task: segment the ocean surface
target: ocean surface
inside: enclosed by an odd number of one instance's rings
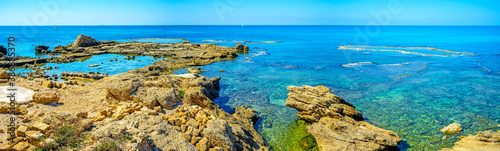
[[[146,38],[183,38],[194,43],[216,43],[222,46],[235,46],[235,41],[247,41],[246,45],[250,46],[251,53],[241,54],[236,60],[218,62],[200,68],[207,71],[201,74],[208,77],[221,76],[221,83],[220,97],[214,101],[230,113],[233,107],[246,105],[256,110],[261,117],[255,128],[275,150],[308,150],[305,129],[306,124],[296,117],[297,110],[284,106],[287,95],[287,86],[323,85],[331,89],[333,93],[352,103],[362,112],[365,120],[376,126],[396,132],[402,137],[403,141],[399,146],[401,150],[438,150],[444,147],[452,147],[460,136],[474,135],[479,131],[489,130],[500,131],[500,36],[500,27],[416,26],[383,26],[377,33],[377,27],[353,26],[168,26],[58,26],[56,31],[53,26],[21,27],[0,26],[0,45],[6,46],[8,37],[14,35],[17,55],[36,57],[48,57],[35,53],[34,48],[38,45],[46,45],[52,47],[69,44],[80,34],[91,36],[98,40],[157,42],[179,42],[174,40],[142,39]],[[146,57],[130,61],[122,60],[124,56],[108,54],[97,56],[78,62],[66,64],[49,64],[45,66],[59,66],[58,71],[54,70],[49,74],[57,74],[62,71],[107,72],[111,74],[117,74],[148,65],[158,58]],[[460,123],[464,130],[459,133],[445,137],[439,130],[454,122]],[[370,48],[368,49],[338,49],[346,45],[365,45],[377,47],[354,46],[350,48]],[[91,68],[86,66],[103,62],[103,66]],[[281,41],[281,43],[251,43],[263,41]],[[361,34],[367,27],[375,32]],[[106,61],[114,57],[123,57],[118,61]],[[436,49],[457,52],[434,51]],[[185,73],[186,69],[175,72]],[[409,47],[424,47],[416,49]]]

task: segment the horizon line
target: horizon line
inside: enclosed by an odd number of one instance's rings
[[[247,26],[500,26],[500,25],[353,25],[327,25],[329,24],[321,25],[309,24],[305,24],[299,25],[301,24],[283,25],[278,24],[270,25],[256,25],[250,24],[252,25],[246,25],[242,24],[242,25]],[[237,24],[225,25],[217,25],[211,24],[201,25],[181,25],[183,24],[175,25],[136,25],[132,24],[112,25],[97,25],[93,24],[85,25],[79,25],[63,24],[59,25],[55,24],[51,25],[0,25],[1,26],[241,26]]]

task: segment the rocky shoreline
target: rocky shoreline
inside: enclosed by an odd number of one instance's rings
[[[187,42],[166,44],[133,42],[121,43],[110,41],[97,41],[90,36],[80,35],[72,44],[65,46],[57,46],[50,52],[47,47],[37,45],[37,52],[60,56],[47,58],[18,57],[15,66],[31,68],[37,71],[16,79],[16,85],[25,88],[32,93],[32,98],[23,98],[22,103],[16,105],[15,112],[16,128],[14,142],[7,141],[9,135],[5,130],[11,115],[7,114],[9,105],[0,101],[0,151],[23,150],[160,150],[180,150],[223,151],[248,150],[266,151],[271,149],[254,127],[259,118],[255,110],[244,106],[234,108],[234,113],[228,113],[213,101],[219,96],[220,77],[208,78],[197,74],[204,72],[198,66],[206,65],[214,62],[234,59],[240,53],[249,51],[249,47],[238,43],[235,47],[221,47],[214,44],[195,44]],[[289,93],[285,105],[298,110],[297,116],[308,123],[306,128],[311,137],[306,137],[309,147],[325,151],[334,150],[398,150],[397,145],[402,141],[397,133],[374,126],[364,120],[362,113],[356,110],[355,106],[332,93],[324,86],[304,86],[300,87],[288,86]],[[66,82],[53,82],[57,77],[45,75],[43,71],[51,69],[35,66],[41,63],[66,63],[99,54],[120,54],[131,55],[126,59],[134,59],[134,56],[142,55],[167,58],[157,61],[148,66],[112,76],[105,73],[62,72],[60,77],[74,79]],[[493,150],[499,148],[500,133],[485,131],[473,136],[463,137],[453,148],[444,150]],[[456,133],[463,129],[455,122],[450,128],[442,128],[443,133]],[[0,86],[8,86],[6,79],[10,77],[3,69],[0,75]],[[174,70],[186,68],[191,74],[173,75]],[[6,57],[0,57],[0,67],[6,67],[9,63]],[[81,82],[76,78],[89,79],[93,82]]]
[[[269,147],[253,127],[258,118],[254,110],[244,106],[235,108],[235,114],[230,114],[222,110],[213,100],[218,97],[219,77],[210,79],[196,74],[168,75],[176,69],[204,65],[218,61],[235,58],[241,47],[221,47],[214,45],[190,44],[182,43],[161,45],[155,44],[126,43],[124,44],[99,42],[99,46],[89,46],[66,49],[66,54],[46,60],[59,60],[68,56],[86,56],[107,53],[142,54],[151,55],[172,56],[171,58],[160,60],[146,67],[129,71],[121,74],[104,77],[89,84],[79,83],[75,81],[63,82],[54,82],[44,78],[16,78],[16,85],[35,91],[32,101],[28,103],[16,105],[16,135],[14,142],[7,142],[8,135],[5,131],[1,131],[0,150],[32,150],[36,149],[57,150],[269,150]],[[11,115],[7,114],[0,114],[1,129],[4,130]],[[0,113],[6,113],[9,107],[7,103],[1,103]],[[29,60],[39,63],[35,58],[25,57],[18,62]],[[80,76],[74,73],[64,73],[73,76]],[[78,38],[74,44],[79,42]],[[1,86],[8,84],[4,82]]]

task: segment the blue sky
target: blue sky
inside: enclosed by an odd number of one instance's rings
[[[0,5],[0,25],[129,25],[256,25],[364,25],[368,24],[403,25],[500,25],[500,1],[496,0],[7,0],[1,0]]]

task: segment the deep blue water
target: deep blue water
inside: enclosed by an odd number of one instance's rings
[[[204,40],[248,41],[256,42],[263,41],[282,41],[282,43],[250,44],[251,52],[247,54],[241,54],[236,60],[219,62],[202,67],[204,76],[213,77],[222,76],[220,96],[216,102],[230,112],[232,107],[247,105],[255,109],[262,118],[257,126],[258,130],[268,142],[278,151],[288,143],[284,137],[288,127],[296,119],[295,110],[284,106],[287,95],[286,86],[317,85],[324,85],[331,88],[332,92],[352,103],[362,112],[367,121],[379,127],[397,132],[403,138],[402,149],[415,150],[438,150],[443,147],[451,147],[460,137],[486,130],[498,131],[500,119],[500,36],[500,27],[415,26],[393,26],[381,27],[380,33],[369,36],[369,40],[358,40],[355,28],[365,29],[363,26],[187,26],[58,26],[57,31],[51,26],[35,27],[35,34],[23,34],[23,27],[0,27],[0,45],[7,45],[7,36],[16,36],[17,53],[24,56],[35,56],[34,47],[40,43],[51,47],[70,44],[79,34],[89,35],[99,40],[126,40],[142,38],[184,38],[195,43],[200,43]],[[336,49],[340,46],[361,44],[373,46],[411,47],[431,47],[452,51],[473,53],[473,55],[427,56],[390,51],[361,51]],[[442,141],[443,134],[438,130],[454,122],[459,122],[464,129],[461,133],[449,136]],[[69,70],[73,68],[86,67],[89,63],[76,62],[68,65],[57,65]],[[138,68],[149,63],[138,64],[132,61],[125,64]],[[341,65],[357,62],[373,62],[347,67]],[[112,69],[114,74],[127,71],[132,68]],[[224,46],[235,46],[234,42],[216,42]],[[85,69],[86,73],[94,69]]]

